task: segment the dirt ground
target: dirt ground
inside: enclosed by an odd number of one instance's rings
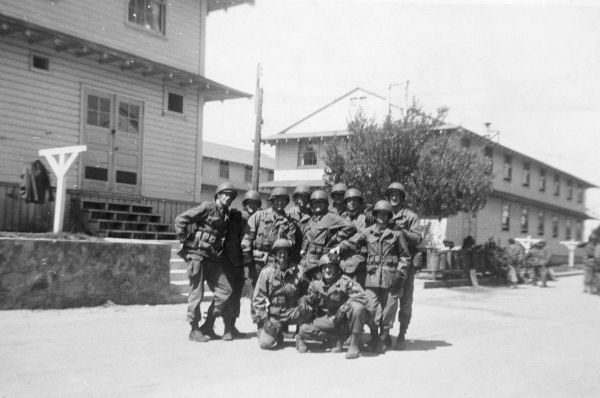
[[[417,286],[412,324],[407,335],[410,340],[406,351],[392,351],[380,356],[363,356],[356,360],[345,360],[344,355],[326,352],[298,354],[290,340],[284,349],[274,352],[260,351],[255,337],[229,342],[194,343],[187,340],[188,326],[184,321],[185,305],[143,306],[109,306],[68,310],[0,311],[0,397],[278,397],[596,397],[600,396],[600,296],[583,295],[581,275],[557,279],[548,289],[523,285],[517,289],[481,287],[477,288],[427,289]],[[245,300],[239,326],[245,333],[254,331],[249,316],[249,302]]]

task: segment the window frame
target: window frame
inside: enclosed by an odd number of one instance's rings
[[[494,163],[493,158],[493,149],[487,146],[485,147],[484,148],[484,156],[486,163],[486,173],[490,175],[493,171],[493,167]]]
[[[573,197],[573,181],[570,179],[568,179],[567,182],[567,193],[566,198],[568,201],[572,201]]]
[[[165,0],[125,0],[125,17],[126,25],[128,26],[153,35],[159,37],[166,38],[167,33],[167,29],[166,25],[167,19],[166,12],[167,14],[167,1]],[[130,20],[130,5],[132,1],[136,2],[135,6],[137,7],[137,5],[143,3],[143,7],[146,8],[148,3],[157,4],[162,11],[160,25],[162,25],[162,30],[158,29],[156,30],[152,28],[146,26],[143,21],[140,23],[134,20]]]
[[[219,160],[219,176],[220,178],[229,179],[230,173],[230,162],[222,160]]]
[[[318,168],[319,162],[320,151],[320,147],[319,142],[315,143],[310,140],[298,140],[298,147],[297,168]],[[306,164],[304,163],[306,159],[305,155],[311,152],[314,153],[315,160],[315,164]],[[312,146],[316,146],[316,151],[303,151],[302,145],[306,143],[306,147]]]
[[[560,178],[559,174],[554,174],[554,196],[559,197],[560,195]]]
[[[253,167],[251,166],[245,165],[244,168],[244,181],[247,182],[252,182]]]
[[[511,207],[510,203],[504,203],[502,204],[501,213],[501,230],[504,231],[510,231],[510,207]]]
[[[560,224],[558,216],[554,215],[552,219],[552,236],[553,238],[557,238],[559,235],[559,224]]]
[[[572,236],[572,222],[571,218],[566,218],[565,221],[565,240],[571,240]]]
[[[584,192],[583,188],[581,184],[577,184],[577,203],[579,204],[583,203],[583,200]]]
[[[51,57],[45,54],[40,53],[36,52],[31,52],[29,56],[29,70],[33,72],[45,74],[50,74],[51,70]],[[48,67],[47,69],[39,68],[35,67],[34,64],[34,60],[36,57],[45,59],[47,61]]]
[[[164,84],[163,93],[163,116],[167,116],[185,120],[187,119],[186,110],[186,103],[187,103],[185,90],[177,88],[172,87]],[[182,113],[169,109],[169,98],[170,94],[178,95],[182,97]]]
[[[542,192],[546,192],[547,179],[546,178],[546,170],[542,168],[541,170],[540,168],[540,180],[539,191]]]
[[[520,232],[525,234],[529,232],[529,210],[526,206],[521,208],[520,227]]]
[[[523,163],[522,180],[522,184],[525,188],[530,186],[531,177],[531,173],[530,171],[531,167],[529,162],[525,162]]]
[[[504,155],[503,172],[503,180],[509,182],[513,181],[512,180],[512,157],[509,155]]]
[[[540,210],[538,212],[538,216],[537,235],[540,236],[544,236],[545,232],[545,216],[544,211]]]

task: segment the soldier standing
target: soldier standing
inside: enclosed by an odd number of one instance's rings
[[[295,189],[292,195],[292,200],[294,205],[286,214],[292,219],[296,225],[295,245],[292,247],[291,261],[297,264],[300,262],[301,258],[300,252],[303,239],[302,231],[304,226],[308,221],[312,215],[309,203],[311,192],[310,187],[306,185],[298,185]]]
[[[252,298],[253,320],[257,324],[259,345],[262,349],[274,349],[280,347],[283,342],[283,331],[290,324],[304,323],[310,320],[311,312],[309,307],[301,302],[299,304],[301,278],[295,264],[291,264],[289,260],[292,247],[288,239],[277,239],[273,245],[274,263],[262,269]]]
[[[417,215],[412,211],[405,207],[406,195],[406,191],[403,185],[398,182],[393,182],[387,187],[386,194],[388,199],[392,206],[393,212],[392,221],[394,225],[394,229],[403,231],[411,258],[411,262],[408,267],[407,271],[407,275],[403,285],[402,293],[400,299],[400,306],[398,314],[398,318],[400,325],[400,332],[396,344],[397,349],[405,349],[406,345],[405,339],[405,335],[412,317],[412,308],[414,289],[414,283],[415,269],[413,260],[418,251],[418,247],[422,241],[422,237],[419,226],[419,220]]]
[[[516,288],[518,285],[518,272],[522,269],[522,265],[524,256],[524,251],[522,246],[516,242],[513,238],[509,238],[508,243],[507,254],[509,258],[508,273],[507,277],[511,287]]]
[[[598,238],[595,233],[590,235],[589,240],[583,247],[585,252],[584,263],[584,288],[583,292],[586,293],[596,294],[595,271],[596,266],[595,255],[596,249],[598,245]]]
[[[526,263],[531,269],[532,284],[536,286],[539,279],[541,283],[540,287],[547,287],[547,265],[549,262],[550,256],[545,248],[546,244],[546,240],[540,240],[531,247],[525,258]]]
[[[267,264],[272,248],[274,242],[280,238],[287,239],[293,247],[295,241],[296,227],[294,223],[285,213],[285,208],[290,200],[285,188],[273,188],[269,199],[273,205],[267,209],[258,211],[249,218],[244,233],[241,246],[243,252],[244,262],[250,269],[250,275],[255,286],[260,272]]]
[[[331,192],[332,206],[330,211],[336,214],[341,215],[345,211],[344,200],[344,196],[347,189],[346,184],[342,183],[337,183],[333,185]]]
[[[356,229],[354,225],[340,216],[327,211],[329,204],[327,194],[322,190],[317,190],[312,193],[310,199],[310,204],[313,215],[311,217],[303,227],[302,259],[300,264],[303,272],[308,279],[315,277],[318,272],[318,268],[319,260],[323,254],[331,253],[333,255],[339,255],[340,251],[352,250],[355,249],[355,243],[349,241],[349,238],[356,234]]]
[[[306,323],[301,325],[296,339],[296,348],[301,353],[307,352],[306,339],[319,341],[323,343],[336,343],[331,352],[341,352],[343,341],[350,335],[350,344],[345,358],[352,359],[359,357],[360,348],[359,346],[364,324],[368,321],[369,315],[366,308],[367,298],[361,286],[341,273],[337,262],[331,260],[328,255],[323,255],[319,261],[323,279],[310,281],[306,298],[306,302],[314,311],[316,317],[310,324]]]
[[[408,272],[411,257],[402,231],[393,230],[390,221],[393,214],[391,205],[388,201],[380,200],[375,205],[373,211],[377,221],[376,224],[364,230],[367,246],[367,275],[365,283],[366,289],[371,290],[377,297],[383,308],[382,316],[379,321],[381,332],[377,346],[377,351],[382,354],[391,347],[390,331],[393,324],[403,284]],[[371,330],[372,344],[378,331]]]
[[[232,315],[229,304],[229,299],[232,293],[232,288],[223,270],[221,255],[227,226],[229,222],[229,207],[237,195],[232,183],[224,182],[217,187],[214,201],[205,201],[198,206],[184,212],[177,216],[174,221],[174,227],[178,238],[182,245],[179,251],[188,263],[187,272],[190,285],[190,291],[188,296],[187,319],[191,326],[189,337],[191,341],[204,342],[209,341],[215,317],[222,316],[225,327],[225,333],[231,333]],[[206,327],[200,328],[198,323],[201,319],[200,305],[204,294],[204,281],[214,293],[214,298],[207,314]]]

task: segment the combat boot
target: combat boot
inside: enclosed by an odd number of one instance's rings
[[[378,329],[375,325],[374,327],[370,327],[370,340],[367,345],[367,349],[368,351],[373,353],[377,351],[377,347],[379,339],[378,336],[379,336]]]
[[[235,325],[236,321],[236,318],[234,318],[232,322],[232,334],[235,339],[245,338],[246,336],[246,334],[238,330]]]
[[[405,332],[403,331],[401,331],[398,336],[397,341],[396,339],[395,349],[398,350],[405,350],[406,348]]]
[[[333,342],[331,350],[332,353],[339,353],[343,351],[343,346],[344,342],[342,339],[338,338],[333,341]]]
[[[214,325],[216,317],[209,311],[204,322],[200,327],[200,331],[206,336],[211,339],[218,340],[216,339],[221,339],[221,336],[217,335],[214,331]]]
[[[350,343],[347,351],[345,355],[346,359],[355,359],[359,357],[360,349],[359,344],[360,346],[360,340],[361,334],[359,333],[352,333]]]
[[[201,332],[197,325],[193,325],[189,334],[189,339],[190,341],[201,342],[208,342],[210,339]]]
[[[389,339],[389,330],[384,330],[381,335],[377,344],[377,346],[376,351],[380,354],[385,354],[388,349],[390,348],[388,343]]]
[[[308,350],[308,348],[304,340],[300,335],[296,335],[295,339],[296,343],[296,348],[299,353],[306,353]]]
[[[233,334],[233,322],[230,320],[224,320],[224,333],[222,337],[223,342],[224,341],[231,341],[234,339]]]

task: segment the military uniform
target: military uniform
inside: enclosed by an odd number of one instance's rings
[[[366,269],[366,263],[367,249],[364,235],[356,234],[351,239],[355,246],[349,251],[341,253],[340,267],[343,273],[349,276],[363,287],[365,287]],[[373,224],[374,220],[372,215],[367,215],[361,211],[358,211],[353,213],[346,211],[343,215],[343,217],[354,225],[358,232],[362,232],[369,226]]]
[[[546,287],[548,275],[547,274],[547,265],[549,261],[550,257],[546,249],[545,248],[534,245],[529,251],[526,256],[525,259],[526,264],[531,268],[532,272],[531,271],[532,284],[536,285],[539,280],[542,287]]]
[[[510,243],[507,249],[507,255],[509,259],[508,272],[507,278],[510,284],[514,286],[518,285],[518,276],[523,268],[523,264],[524,252],[523,248],[520,244],[516,243]]]
[[[598,293],[595,279],[597,277],[596,273],[596,269],[595,252],[598,245],[596,242],[590,241],[584,247],[585,254],[584,261],[584,292],[593,294]]]
[[[298,305],[298,300],[300,296],[300,285],[302,281],[298,273],[298,269],[294,266],[283,271],[276,263],[262,269],[257,282],[252,299],[253,319],[260,330],[264,328],[258,335],[260,348],[267,349],[277,348],[283,340],[283,329],[290,324],[296,324],[310,321],[310,309],[305,305]]]
[[[251,276],[255,285],[261,270],[265,267],[269,260],[269,256],[273,243],[280,238],[287,239],[294,247],[296,234],[296,224],[285,214],[279,215],[271,208],[258,211],[249,218],[246,225],[242,242],[242,250],[245,256],[253,256],[254,267],[251,271]]]
[[[222,316],[225,322],[230,322],[233,315],[228,307],[228,302],[232,292],[232,288],[223,270],[221,256],[227,226],[230,220],[229,209],[218,207],[215,201],[206,201],[200,205],[184,212],[177,216],[174,221],[174,228],[180,241],[186,241],[187,246],[184,255],[188,263],[187,273],[190,285],[190,291],[188,296],[187,319],[190,324],[195,325],[201,320],[200,306],[204,293],[204,282],[206,281],[209,287],[214,293],[214,298],[209,311],[209,316]]]
[[[297,206],[295,206],[287,212],[288,217],[293,221],[296,226],[295,243],[292,249],[291,257],[291,261],[296,264],[300,263],[301,259],[301,253],[303,238],[303,234],[302,232],[305,225],[310,219],[312,215],[311,211],[308,208],[303,211]]]

